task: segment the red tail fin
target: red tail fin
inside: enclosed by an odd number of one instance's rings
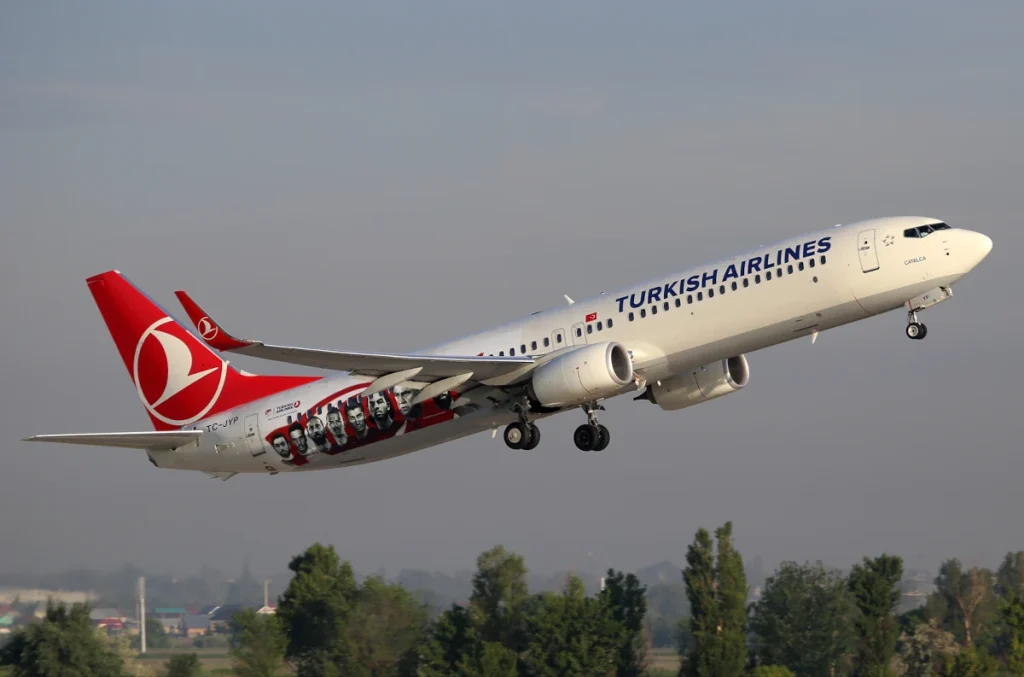
[[[261,376],[240,373],[229,365],[118,272],[110,271],[88,278],[87,283],[133,381],[141,400],[157,430],[173,430],[253,400],[314,381],[318,377],[296,376]]]

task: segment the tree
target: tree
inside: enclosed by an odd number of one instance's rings
[[[687,568],[682,572],[691,609],[690,625],[692,637],[692,648],[688,653],[683,669],[691,677],[733,677],[742,674],[746,663],[747,653],[745,631],[747,586],[741,557],[732,544],[732,523],[728,522],[714,532],[718,547],[716,553],[709,533],[704,529],[698,530],[693,543],[687,549]]]
[[[975,648],[969,648],[948,657],[941,669],[937,673],[939,677],[996,677],[999,673],[998,664],[990,655]]]
[[[488,642],[481,645],[480,649],[463,664],[457,674],[461,677],[518,677],[518,658],[516,652],[496,642]]]
[[[898,665],[901,669],[896,671],[904,677],[931,677],[942,670],[945,662],[957,652],[957,643],[953,634],[938,627],[938,622],[934,620],[916,625],[910,635],[905,633],[901,636]]]
[[[848,650],[852,640],[852,608],[845,580],[835,572],[827,570],[821,563],[799,565],[793,562],[783,562],[778,570],[767,579],[761,600],[754,606],[750,624],[758,664],[787,666],[797,677],[813,677],[832,674]]]
[[[785,666],[777,665],[762,665],[754,668],[750,673],[750,677],[795,677],[793,672]]]
[[[123,661],[91,627],[88,605],[75,604],[69,609],[64,605],[49,604],[43,620],[18,630],[0,650],[0,667],[9,667],[12,673],[21,677],[122,677],[124,670]]]
[[[145,622],[147,649],[164,649],[170,647],[170,638],[165,630],[163,625],[157,620],[152,618],[147,618]],[[141,648],[141,634],[133,635],[130,642],[130,647],[137,650]]]
[[[898,636],[898,626],[894,613],[900,601],[899,583],[902,577],[903,566],[901,557],[884,554],[874,559],[864,558],[863,562],[853,567],[848,579],[849,588],[860,614],[855,621],[857,647],[854,670],[855,677],[882,677],[890,673],[889,664],[893,657]]]
[[[1007,553],[996,574],[995,592],[1002,598],[1006,599],[1015,594],[1020,597],[1024,597],[1024,551]]]
[[[936,590],[934,595],[940,603],[933,608],[944,610],[941,620],[947,629],[954,629],[967,648],[973,646],[976,635],[985,620],[990,616],[993,599],[993,578],[990,571],[973,567],[965,572],[960,562],[955,558],[943,562],[935,580]]]
[[[600,596],[601,602],[609,608],[612,621],[618,626],[615,677],[638,677],[646,672],[646,658],[645,619],[647,608],[646,589],[633,573],[628,575],[609,569],[605,578],[605,587]]]
[[[1002,641],[1007,667],[1012,675],[1024,677],[1024,592],[1009,592],[1006,598],[1000,600],[1000,615],[1002,624],[1004,628],[1004,635]]]
[[[234,673],[240,677],[274,677],[283,665],[288,645],[288,640],[280,619],[274,614],[259,614],[250,608],[239,611],[231,618],[231,655],[234,661]]]
[[[193,652],[188,654],[180,654],[172,656],[167,662],[165,668],[167,677],[199,677],[202,669],[198,656]]]
[[[478,555],[477,571],[473,578],[472,585],[471,607],[479,622],[482,641],[498,642],[514,650],[518,649],[522,642],[520,609],[528,594],[526,579],[527,570],[522,557],[507,551],[500,545]]]
[[[356,602],[349,619],[346,640],[349,646],[348,653],[354,666],[359,666],[359,671],[352,670],[353,676],[360,673],[379,677],[408,673],[416,664],[416,648],[422,643],[427,622],[427,610],[402,586],[389,584],[379,577],[369,577],[358,590]]]
[[[288,639],[287,657],[295,662],[299,677],[310,675],[333,677],[346,673],[348,663],[347,648],[344,637],[347,621],[353,605],[357,588],[350,563],[341,561],[333,546],[325,546],[318,543],[292,559],[288,567],[294,575],[278,606],[277,612]]]
[[[476,630],[469,610],[454,604],[450,609],[442,613],[435,622],[431,624],[419,652],[421,674],[425,677],[454,677],[461,674],[462,666],[470,662],[478,643]]]

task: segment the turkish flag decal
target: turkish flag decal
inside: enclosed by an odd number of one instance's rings
[[[597,313],[589,313],[591,314],[587,314],[585,318],[585,322],[589,322],[596,321],[598,316]]]

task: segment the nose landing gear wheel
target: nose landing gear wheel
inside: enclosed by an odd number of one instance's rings
[[[528,424],[530,433],[529,437],[529,441],[522,446],[522,449],[527,450],[535,449],[539,444],[541,438],[540,429],[532,422]]]
[[[922,340],[927,334],[927,328],[923,323],[915,322],[910,322],[906,328],[906,335],[913,340]]]
[[[530,431],[528,427],[522,423],[517,421],[510,424],[505,428],[504,435],[504,440],[507,446],[512,449],[524,449],[530,442]]]
[[[585,451],[593,451],[600,440],[601,436],[600,431],[598,427],[590,424],[583,424],[576,429],[573,436],[574,442],[578,449]]]

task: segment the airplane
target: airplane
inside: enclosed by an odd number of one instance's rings
[[[379,354],[283,346],[233,337],[183,291],[175,292],[196,332],[192,333],[116,271],[103,272],[86,281],[153,425],[152,431],[37,435],[27,440],[141,449],[156,467],[202,471],[221,480],[242,473],[276,474],[364,464],[398,456],[504,426],[503,440],[510,449],[536,449],[542,436],[535,421],[572,409],[582,409],[587,419],[572,435],[577,449],[599,452],[610,445],[610,431],[597,420],[605,400],[627,393],[672,412],[742,390],[751,380],[746,354],[805,336],[814,341],[822,331],[905,307],[907,338],[921,341],[928,333],[917,313],[952,297],[952,285],[979,264],[993,248],[990,237],[928,217],[888,217],[835,226],[576,303],[566,295],[568,304],[410,354]],[[234,353],[330,371],[328,376],[258,375],[235,369],[224,357]]]

